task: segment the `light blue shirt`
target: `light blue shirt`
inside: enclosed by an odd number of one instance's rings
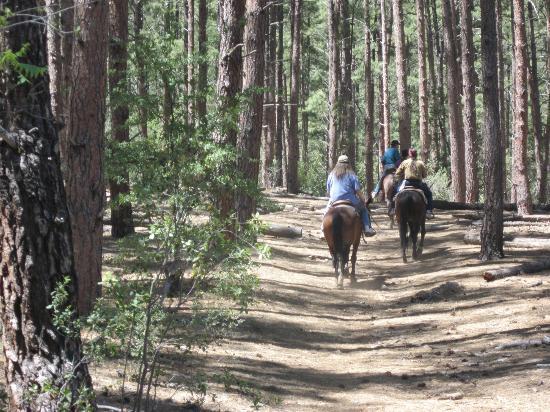
[[[340,200],[350,200],[355,206],[361,202],[355,193],[360,190],[360,183],[357,176],[354,174],[347,174],[338,179],[337,179],[332,172],[328,177],[327,182],[327,194],[329,192],[330,202],[334,202]]]

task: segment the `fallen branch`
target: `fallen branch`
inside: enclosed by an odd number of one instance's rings
[[[508,235],[504,235],[505,247],[533,248],[550,249],[550,238],[528,237],[521,237]],[[471,245],[480,245],[481,243],[480,236],[479,232],[475,231],[468,231],[464,236],[464,243]]]
[[[288,238],[297,238],[302,237],[302,228],[300,227],[280,225],[272,224],[262,232],[266,235]]]
[[[545,259],[543,260],[528,262],[515,266],[508,268],[498,269],[485,271],[483,274],[483,278],[488,282],[508,277],[515,276],[522,274],[536,273],[537,272],[550,269],[550,259]]]
[[[477,203],[472,204],[468,203],[455,202],[440,200],[434,200],[433,202],[434,208],[444,210],[477,210],[481,211],[485,208],[483,204]],[[550,204],[546,204],[542,205],[538,205],[534,206],[534,211],[550,211]],[[513,203],[504,204],[503,209],[507,211],[517,211],[517,206]]]
[[[519,347],[525,349],[529,347],[535,347],[545,345],[550,345],[550,336],[543,336],[542,338],[536,339],[531,339],[519,340],[499,345],[494,349],[501,350]]]

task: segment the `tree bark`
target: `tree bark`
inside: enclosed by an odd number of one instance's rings
[[[342,139],[340,151],[344,153],[348,156],[351,166],[355,168],[356,153],[355,136],[355,123],[353,94],[352,71],[353,71],[352,64],[353,57],[352,53],[353,47],[353,38],[351,32],[351,16],[349,6],[349,0],[338,0],[340,13],[341,30],[342,38],[342,51],[343,61],[341,65],[341,71],[340,106],[341,110],[339,112],[341,119],[342,129]]]
[[[382,74],[382,98],[383,120],[384,133],[383,134],[383,144],[380,145],[380,151],[382,154],[386,147],[390,147],[390,104],[388,78],[389,50],[388,52],[388,31],[386,19],[386,15],[385,0],[380,0],[381,39],[382,55],[382,66],[381,70]]]
[[[61,400],[54,392],[68,390],[68,398],[64,401],[67,409],[76,410],[75,404],[83,389],[91,390],[91,379],[81,351],[81,343],[78,329],[70,333],[54,321],[54,314],[47,308],[52,302],[52,292],[68,279],[68,300],[58,309],[71,311],[71,323],[76,319],[77,281],[72,252],[70,219],[66,204],[57,146],[57,133],[51,109],[47,77],[39,76],[19,85],[17,73],[4,71],[0,75],[0,93],[4,104],[0,113],[0,123],[14,132],[0,128],[0,238],[2,252],[0,258],[1,281],[0,314],[2,321],[2,344],[9,410],[18,411],[58,410]],[[44,29],[24,13],[28,10],[39,10],[41,4],[32,0],[8,0],[2,4],[15,14],[7,19],[10,26],[2,32],[3,46],[17,52],[26,44],[32,45],[20,62],[44,68],[47,64],[47,45]]]
[[[502,164],[503,194],[505,199],[507,198],[506,191],[507,191],[506,182],[507,169],[506,166],[506,152],[508,136],[508,105],[505,97],[504,80],[506,75],[504,66],[503,41],[503,25],[502,4],[502,0],[496,0],[495,17],[497,28],[497,53],[498,75],[499,104],[500,114],[500,125]]]
[[[197,88],[198,89],[196,107],[198,121],[202,126],[206,121],[206,98],[208,87],[208,75],[207,32],[208,11],[207,4],[207,0],[199,0],[198,21],[198,50],[199,54]]]
[[[87,314],[91,310],[94,300],[100,293],[102,255],[103,213],[105,190],[103,171],[105,110],[106,82],[107,78],[108,18],[108,2],[89,3],[85,0],[77,0],[75,4],[75,26],[80,28],[75,35],[72,63],[72,74],[69,98],[69,114],[67,133],[60,146],[62,159],[66,165],[65,176],[68,204],[71,219],[76,273],[79,278],[79,314]]]
[[[304,66],[302,70],[302,77],[301,86],[302,90],[301,97],[301,103],[302,111],[301,109],[302,121],[302,148],[301,155],[302,163],[307,167],[309,159],[309,112],[307,108],[307,102],[309,98],[310,89],[311,57],[311,50],[310,52],[311,43],[310,34],[304,35],[304,30],[302,30],[302,61],[304,62]],[[311,15],[308,14],[306,30],[308,30],[311,26]]]
[[[195,120],[195,115],[194,111],[195,107],[194,101],[196,92],[195,87],[195,50],[194,29],[195,11],[194,0],[187,0],[187,9],[186,7],[187,15],[187,56],[188,60],[187,65],[188,75],[187,73],[188,88],[187,92],[188,104],[188,123],[193,127]]]
[[[364,37],[365,46],[364,57],[364,84],[365,106],[364,120],[365,138],[365,176],[366,192],[369,193],[374,189],[374,177],[373,173],[374,169],[374,86],[372,72],[372,52],[373,44],[370,26],[370,0],[364,0],[364,18],[365,22]]]
[[[127,103],[125,103],[127,91],[128,41],[128,0],[111,0],[110,15],[109,74],[109,84],[111,95],[110,101],[111,117],[111,131],[114,143],[112,148],[113,158],[117,159],[117,145],[129,141],[129,128],[128,124],[129,110]],[[120,201],[120,195],[127,195],[130,191],[128,171],[122,171],[109,180],[109,184],[111,200],[111,233],[114,238],[121,238],[135,232],[132,217],[132,205],[127,201]]]
[[[480,259],[485,260],[503,257],[503,190],[502,158],[501,154],[502,148],[501,129],[498,89],[497,38],[495,11],[495,0],[481,1],[481,39],[484,113],[484,125],[483,129],[484,139],[484,196],[485,200],[483,224],[481,231],[481,248]]]
[[[421,146],[421,157],[424,162],[428,162],[430,145],[429,116],[429,109],[427,89],[426,57],[425,46],[425,36],[426,34],[424,13],[425,9],[423,0],[416,0],[416,16],[418,37],[417,41],[418,59],[418,70],[419,116],[419,126]]]
[[[299,189],[298,173],[299,151],[298,122],[298,111],[300,99],[300,83],[301,77],[300,72],[301,64],[300,60],[301,56],[301,22],[302,4],[301,0],[292,0],[293,4],[292,28],[291,73],[291,81],[289,119],[289,129],[287,137],[287,192],[297,194]]]
[[[284,103],[284,54],[283,23],[284,19],[283,10],[283,4],[282,2],[277,5],[277,51],[276,74],[276,86],[277,90],[276,97],[277,101],[276,116],[276,128],[275,151],[275,185],[280,187],[283,183],[283,149],[284,143],[283,139],[284,129],[284,114],[285,110]]]
[[[46,33],[47,33],[48,59],[49,91],[50,89],[52,112],[56,124],[61,124],[64,112],[64,102],[62,90],[63,86],[62,79],[63,81],[62,63],[63,59],[61,51],[61,37],[55,32],[61,28],[61,21],[60,17],[61,7],[60,0],[46,0],[46,10],[48,22]]]
[[[547,103],[547,111],[546,126],[545,137],[544,158],[543,181],[545,182],[546,192],[545,202],[548,203],[549,192],[548,184],[550,172],[550,103]],[[550,73],[550,1],[545,1],[546,15],[546,70],[547,74]],[[547,96],[550,96],[550,83],[548,80],[546,83],[547,92]]]
[[[263,162],[262,167],[263,175],[262,179],[264,187],[269,188],[275,185],[275,180],[273,174],[273,170],[275,154],[275,144],[277,127],[276,124],[276,110],[277,106],[276,93],[276,85],[277,43],[277,6],[271,5],[268,9],[269,22],[266,26],[265,67],[264,73],[266,89],[264,107],[264,130],[263,153]]]
[[[148,114],[147,103],[148,89],[145,62],[145,57],[140,45],[142,38],[141,33],[143,29],[144,19],[143,6],[144,0],[137,0],[135,4],[134,13],[134,33],[135,43],[137,44],[136,51],[136,63],[135,61],[137,72],[137,90],[139,98],[140,98],[138,106],[139,127],[142,138],[147,139],[148,135]]]
[[[395,53],[396,75],[399,125],[399,139],[402,147],[407,148],[411,146],[411,122],[409,108],[407,84],[407,57],[405,40],[404,25],[402,0],[392,0],[393,12],[393,22],[395,26]]]
[[[524,11],[524,0],[513,0],[514,19],[513,19],[514,43],[515,76],[514,85],[514,131],[512,153],[512,179],[517,199],[518,209],[518,213],[523,214],[528,214],[532,213],[532,203],[529,186],[527,163],[528,107],[527,88],[527,52],[526,33]]]
[[[265,7],[266,0],[246,0],[246,20],[243,39],[244,46],[243,55],[243,93],[247,100],[240,117],[239,126],[239,133],[237,139],[237,169],[248,182],[251,187],[257,187],[260,157],[260,142],[262,129],[264,72],[265,22],[267,11]],[[256,209],[254,194],[241,191],[236,198],[236,207],[239,224],[244,224],[252,217]]]
[[[327,0],[328,12],[328,53],[329,55],[328,106],[328,167],[330,171],[336,165],[337,159],[338,142],[339,130],[338,126],[339,116],[339,81],[338,81],[340,70],[339,31],[339,18],[336,1],[334,0]]]
[[[473,6],[473,0],[460,0],[460,15],[461,61],[463,85],[462,91],[463,95],[463,118],[464,130],[466,185],[466,202],[477,202],[479,193],[477,155],[478,150],[476,124],[475,89],[476,79],[474,63],[474,56],[475,52],[473,42],[471,10]]]
[[[217,88],[217,104],[220,115],[224,120],[221,126],[214,132],[214,141],[222,147],[230,149],[236,146],[238,130],[235,109],[238,105],[238,96],[242,87],[242,74],[243,60],[242,56],[243,28],[242,23],[245,11],[245,3],[241,0],[221,0],[219,4],[219,15],[218,19],[220,38],[218,71]],[[233,192],[228,186],[220,187],[217,194],[217,208],[222,219],[229,219],[233,206]],[[224,166],[229,167],[234,162],[230,161]],[[227,170],[220,170],[220,173],[227,173]]]
[[[449,123],[449,132],[451,147],[451,184],[454,201],[465,202],[465,174],[464,151],[464,141],[462,131],[461,116],[460,93],[461,88],[458,62],[458,56],[455,39],[456,37],[456,32],[453,19],[451,0],[442,0],[443,10],[444,34],[445,53],[447,64],[447,96]]]
[[[547,184],[544,171],[546,167],[544,157],[544,151],[545,143],[543,139],[543,135],[541,113],[541,106],[540,99],[537,55],[534,23],[533,6],[531,2],[528,2],[528,15],[530,30],[530,48],[531,60],[529,70],[529,86],[531,101],[531,107],[532,127],[534,138],[535,166],[536,166],[536,191],[539,203],[545,203],[546,199]]]

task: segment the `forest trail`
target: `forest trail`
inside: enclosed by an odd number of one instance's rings
[[[373,210],[378,234],[360,247],[358,258],[358,284],[352,289],[347,279],[343,290],[336,290],[327,245],[319,237],[320,216],[325,201],[304,197],[280,197],[272,199],[287,205],[284,211],[263,215],[265,222],[303,226],[304,235],[302,239],[262,238],[272,249],[272,259],[260,263],[261,290],[257,301],[236,333],[219,347],[209,349],[203,368],[226,368],[252,387],[260,390],[269,404],[261,410],[286,411],[348,411],[381,410],[524,410],[546,410],[550,392],[549,370],[535,366],[550,363],[548,347],[515,348],[495,351],[497,344],[550,335],[550,306],[549,271],[487,283],[479,276],[485,268],[505,266],[515,261],[539,255],[540,251],[506,250],[506,260],[484,265],[476,259],[480,248],[463,244],[462,239],[468,222],[457,222],[450,214],[439,211],[435,220],[428,222],[424,259],[406,265],[401,262],[397,230],[390,230],[382,206]],[[250,411],[251,400],[219,390],[215,402],[206,401],[205,407],[213,410]],[[446,282],[456,282],[458,287],[447,289],[448,297],[440,301],[410,302],[418,291],[432,289]]]

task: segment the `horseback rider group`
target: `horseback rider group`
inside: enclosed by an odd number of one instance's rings
[[[373,198],[379,193],[382,182],[387,175],[394,174],[397,181],[390,192],[385,195],[391,200],[390,214],[394,213],[395,204],[394,199],[396,195],[406,187],[412,187],[423,191],[427,200],[426,211],[426,218],[433,218],[432,192],[428,186],[423,180],[427,175],[427,170],[425,165],[421,160],[417,160],[417,151],[413,148],[400,152],[398,148],[400,144],[398,140],[393,140],[390,147],[385,152],[381,159],[383,167],[383,173],[375,189],[371,194]],[[361,217],[363,224],[363,231],[366,236],[373,236],[377,233],[371,226],[369,213],[366,204],[365,195],[360,191],[361,186],[358,178],[352,168],[346,155],[341,155],[336,165],[327,178],[327,192],[329,196],[329,206],[338,201],[349,201],[357,210]]]

